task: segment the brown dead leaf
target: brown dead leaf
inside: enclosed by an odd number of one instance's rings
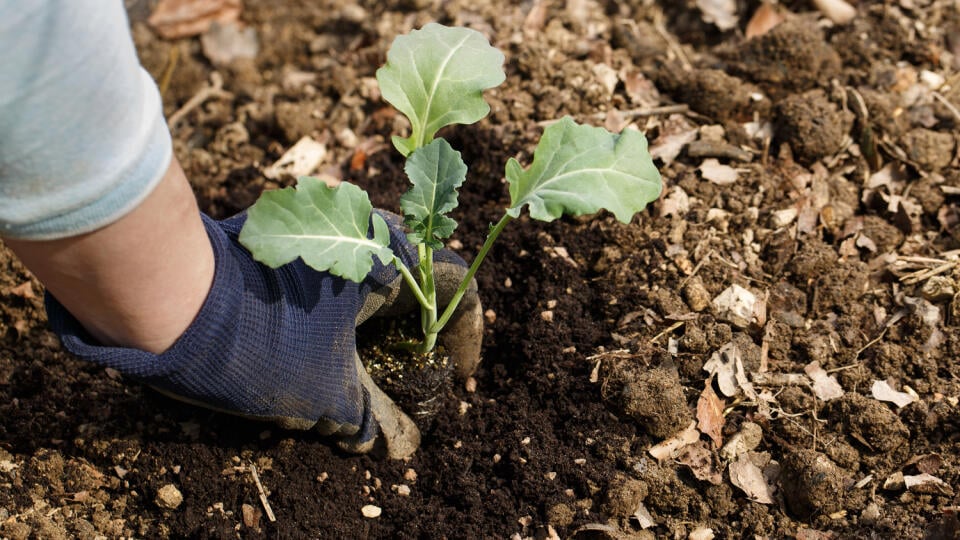
[[[747,25],[745,31],[745,37],[748,39],[764,35],[785,20],[786,18],[780,10],[775,4],[764,2],[760,6],[754,13]]]
[[[714,454],[708,446],[708,442],[700,440],[693,444],[687,446],[682,449],[676,459],[680,463],[688,467],[697,479],[709,482],[714,485],[720,485],[722,482],[722,473],[717,467],[717,462]]]
[[[737,3],[733,0],[696,0],[696,4],[701,12],[701,18],[705,22],[714,24],[717,28],[723,31],[731,30],[737,26],[739,19],[737,12]]]
[[[682,448],[699,440],[700,432],[697,430],[695,421],[691,421],[687,428],[670,438],[650,448],[649,453],[659,461],[662,461],[676,456]]]
[[[774,504],[772,488],[767,482],[763,472],[760,467],[753,463],[748,452],[740,455],[736,461],[730,463],[728,470],[731,482],[738,488],[742,490],[752,501],[763,504]]]
[[[943,464],[943,458],[938,454],[932,453],[930,454],[926,454],[914,456],[904,466],[904,470],[914,465],[918,471],[923,474],[932,474],[938,471]]]
[[[712,389],[712,377],[706,381],[705,387],[698,400],[697,411],[698,429],[712,439],[716,448],[722,447],[722,431],[725,421],[723,414],[724,403]]]
[[[922,473],[918,475],[904,475],[903,477],[905,486],[909,491],[928,494],[937,494],[949,496],[953,496],[954,492],[953,488],[940,478],[926,473]]]
[[[827,401],[844,396],[844,391],[834,376],[830,375],[820,366],[819,362],[815,361],[804,367],[804,371],[813,381],[813,390],[817,397],[823,401]]]
[[[160,0],[148,20],[149,25],[162,37],[166,39],[175,39],[202,34],[208,30],[213,22],[229,23],[238,21],[242,8],[241,0]]]
[[[899,408],[906,406],[915,401],[915,397],[905,392],[898,391],[891,387],[887,381],[875,380],[871,387],[871,396],[880,401],[884,401],[893,403]]]
[[[819,11],[836,24],[847,24],[856,16],[857,12],[855,8],[844,0],[812,0]]]

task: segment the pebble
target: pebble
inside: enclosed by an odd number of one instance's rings
[[[391,490],[395,492],[399,496],[409,496],[411,492],[411,488],[405,484],[401,484],[399,485],[392,485]]]
[[[416,482],[418,475],[416,471],[412,468],[407,468],[404,474],[404,479],[410,482]]]
[[[686,283],[681,291],[684,298],[691,310],[695,312],[700,312],[706,309],[710,304],[711,298],[702,281],[697,275]]]
[[[380,516],[383,510],[379,507],[374,505],[366,505],[362,507],[361,512],[364,517],[371,518],[376,518]]]
[[[473,376],[468,377],[465,383],[465,390],[469,393],[475,393],[477,386],[477,381]]]
[[[174,484],[166,484],[158,490],[155,502],[160,508],[169,509],[176,509],[183,501],[183,496],[179,489]]]
[[[484,313],[484,317],[487,323],[491,325],[495,323],[497,316],[496,312],[491,309],[487,309]]]

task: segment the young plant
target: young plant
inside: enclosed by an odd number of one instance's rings
[[[399,199],[410,242],[418,248],[419,265],[411,270],[389,248],[389,233],[385,220],[373,211],[367,194],[348,182],[332,188],[317,178],[301,177],[295,187],[267,192],[251,207],[239,240],[260,262],[275,268],[300,257],[312,268],[359,282],[369,273],[375,256],[383,263],[395,265],[421,305],[422,353],[434,348],[438,334],[451,317],[477,270],[505,226],[526,208],[531,218],[549,222],[563,215],[584,215],[606,210],[625,223],[660,195],[661,180],[649,154],[645,137],[634,129],[616,135],[602,128],[579,125],[567,116],[546,128],[527,170],[511,157],[504,172],[509,185],[510,205],[492,228],[455,294],[443,312],[439,312],[433,270],[433,251],[442,248],[458,224],[446,214],[458,206],[458,190],[466,178],[467,166],[445,139],[433,137],[445,125],[474,123],[490,113],[482,92],[504,82],[503,55],[477,31],[432,23],[395,39],[377,76],[383,97],[411,121],[410,137],[393,137],[394,146],[406,157],[405,172],[413,186]]]

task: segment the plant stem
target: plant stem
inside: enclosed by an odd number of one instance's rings
[[[433,330],[437,320],[437,299],[433,263],[433,249],[423,244],[419,244],[418,251],[420,262],[419,266],[421,277],[422,294],[430,307],[421,311],[421,320],[424,337],[423,341],[419,348],[421,353],[426,353],[432,351],[436,344],[438,331]]]
[[[436,311],[436,307],[428,301],[421,290],[420,286],[411,272],[398,257],[394,257],[394,265],[401,274],[417,300],[420,303],[424,310],[431,310]]]
[[[477,270],[494,243],[504,228],[513,218],[507,214],[505,214],[491,229],[483,245],[468,270],[465,276],[457,290],[447,305],[443,313],[430,329],[435,334],[440,332],[452,316],[466,291]]]

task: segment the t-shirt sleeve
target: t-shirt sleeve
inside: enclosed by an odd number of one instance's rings
[[[28,2],[0,0],[0,109],[0,236],[31,240],[55,239],[89,232],[114,222],[143,201],[163,177],[171,158],[171,141],[156,84],[138,62],[122,0],[40,0]]]

